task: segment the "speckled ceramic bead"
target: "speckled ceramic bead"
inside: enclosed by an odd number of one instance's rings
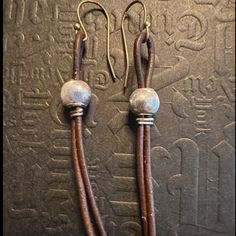
[[[91,90],[88,84],[85,82],[81,80],[70,80],[63,85],[61,89],[61,97],[63,105],[64,105],[68,107],[73,107],[77,106],[81,107],[85,107],[89,104],[91,97]]]
[[[141,88],[137,89],[131,94],[129,102],[131,111],[136,114],[153,114],[157,112],[159,108],[160,104],[159,96],[157,94],[154,89],[150,88]]]

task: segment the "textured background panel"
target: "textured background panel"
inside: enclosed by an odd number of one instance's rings
[[[151,25],[150,29],[156,45],[156,60],[153,84],[161,99],[161,105],[152,130],[152,167],[156,214],[157,236],[234,236],[235,156],[234,136],[235,122],[235,75],[234,12],[235,0],[162,0],[156,1],[146,0],[146,4]],[[67,112],[63,109],[60,99],[60,89],[63,83],[72,77],[72,54],[74,35],[73,24],[77,21],[76,12],[78,1],[52,0],[4,0],[4,154],[4,236],[62,235],[84,235],[79,209],[78,197],[76,193],[70,146],[70,119]],[[135,126],[134,117],[129,113],[128,104],[129,96],[136,86],[136,78],[133,63],[133,44],[142,26],[143,13],[140,6],[133,7],[128,13],[129,19],[125,24],[131,61],[128,88],[124,94],[122,81],[113,82],[106,59],[106,23],[104,15],[98,11],[90,11],[95,7],[89,4],[81,10],[89,38],[86,44],[86,54],[83,60],[83,79],[89,83],[93,92],[92,101],[84,119],[84,139],[89,171],[96,197],[109,236],[141,235],[135,167]],[[111,16],[111,54],[116,73],[121,78],[124,74],[124,56],[120,28],[121,17],[125,8],[131,1],[121,0],[117,1],[101,0]],[[143,50],[144,58],[148,56]]]

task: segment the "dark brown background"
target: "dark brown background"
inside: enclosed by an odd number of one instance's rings
[[[156,213],[157,236],[234,236],[234,206],[235,158],[234,135],[235,73],[234,15],[235,0],[145,0],[151,25],[151,33],[156,43],[156,63],[153,81],[153,86],[160,96],[161,104],[152,129],[152,166]],[[70,138],[70,121],[60,102],[60,89],[63,83],[71,78],[72,72],[73,24],[77,21],[76,10],[79,1],[53,0],[4,0],[4,156],[4,236],[63,235],[84,235],[79,213],[78,202],[71,159]],[[128,45],[131,62],[129,77],[129,89],[123,94],[122,81],[113,82],[106,59],[106,22],[102,12],[90,10],[98,7],[89,4],[81,10],[83,20],[89,33],[89,39],[86,44],[86,56],[83,61],[84,67],[84,78],[91,86],[93,93],[92,102],[85,118],[84,136],[88,166],[98,205],[104,220],[106,229],[110,236],[141,235],[141,231],[136,188],[134,147],[135,127],[134,118],[129,114],[128,99],[136,84],[132,55],[133,45],[142,25],[142,11],[139,5],[129,10],[129,18],[125,26],[128,39]],[[105,0],[100,1],[107,9],[111,18],[111,52],[115,70],[119,77],[124,76],[124,58],[120,27],[120,20],[125,8],[130,1],[120,0],[114,1]]]

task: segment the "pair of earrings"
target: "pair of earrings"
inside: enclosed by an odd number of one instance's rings
[[[152,180],[151,168],[150,145],[150,128],[154,120],[153,116],[159,108],[160,103],[159,98],[155,90],[150,87],[154,67],[155,57],[155,47],[154,42],[149,32],[150,25],[146,20],[146,9],[144,5],[141,1],[135,1],[128,5],[122,18],[121,27],[122,34],[126,58],[126,67],[124,87],[126,87],[127,83],[129,63],[129,59],[124,27],[127,12],[131,6],[137,3],[142,5],[144,12],[144,31],[139,34],[134,44],[134,61],[137,78],[138,87],[130,96],[130,110],[137,115],[137,149],[136,153],[137,161],[137,173],[139,192],[140,207],[143,230],[143,235],[148,236],[156,236],[156,230],[154,206]],[[79,11],[81,6],[85,3],[93,3],[101,7],[106,16],[108,22],[107,37],[107,57],[110,70],[114,79],[117,79],[110,60],[109,43],[109,29],[110,23],[108,14],[103,6],[97,2],[85,0],[78,5],[77,12],[79,21],[75,26],[76,33],[75,38],[74,61],[74,78],[63,85],[61,91],[61,97],[63,104],[71,109],[72,125],[71,124],[72,140],[72,147],[73,159],[76,177],[76,181],[79,195],[81,214],[87,236],[96,236],[95,232],[101,236],[107,235],[96,203],[87,168],[82,136],[82,117],[84,108],[88,106],[91,96],[91,90],[88,84],[80,79],[80,74],[82,57],[84,42],[88,37],[81,20]],[[143,72],[141,60],[141,45],[147,43],[148,53],[148,62],[146,74]]]

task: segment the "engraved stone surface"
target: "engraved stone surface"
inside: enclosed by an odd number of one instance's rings
[[[159,96],[161,104],[152,127],[152,168],[156,214],[157,236],[233,236],[235,232],[235,88],[235,45],[234,41],[235,29],[235,0],[146,0],[147,14],[151,23],[150,30],[155,42],[156,50],[156,60],[152,86]],[[77,20],[76,9],[79,1],[53,0],[4,0],[3,70],[3,140],[4,144],[3,177],[4,236],[49,235],[85,235],[79,211],[79,205],[71,156],[70,125],[69,111],[63,107],[60,97],[61,86],[72,78],[74,25]],[[89,172],[99,208],[109,236],[142,236],[139,212],[136,177],[135,138],[136,126],[135,117],[129,110],[129,97],[137,86],[133,58],[133,42],[142,28],[143,12],[139,5],[132,7],[128,13],[128,19],[125,23],[130,61],[128,86],[124,93],[122,81],[113,82],[106,58],[106,19],[100,11],[90,11],[99,7],[87,3],[81,10],[81,16],[88,33],[81,77],[90,86],[92,93],[90,104],[84,116],[84,126],[83,135]],[[114,1],[100,0],[109,12],[111,23],[111,57],[117,77],[123,78],[125,70],[123,47],[120,28],[121,17],[125,8],[132,1],[124,0]],[[143,61],[146,65],[147,51],[143,49]]]

